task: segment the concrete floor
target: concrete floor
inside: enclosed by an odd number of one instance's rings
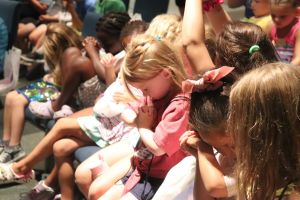
[[[24,199],[24,195],[38,182],[35,180],[32,181],[27,183],[21,184],[14,184],[0,185],[0,200],[19,200]],[[30,152],[38,143],[42,138],[44,136],[44,132],[39,129],[33,125],[29,122],[26,122],[21,143],[23,147],[26,152]],[[0,138],[2,138],[3,130],[3,109],[1,109],[0,112]],[[46,163],[44,162],[40,162],[35,168],[38,172],[42,172],[45,168]],[[27,81],[22,79],[21,79],[19,83],[19,87],[27,83]],[[4,96],[2,99],[3,100]]]

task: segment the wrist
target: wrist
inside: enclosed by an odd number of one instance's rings
[[[224,2],[224,0],[207,0],[209,1],[204,1],[203,4],[203,10],[207,12],[211,11],[212,9],[219,5],[223,4]]]

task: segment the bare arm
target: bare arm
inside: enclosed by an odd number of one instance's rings
[[[39,13],[44,14],[46,11],[48,7],[48,5],[40,2],[41,1],[35,0],[29,0],[29,2]]]
[[[202,141],[197,133],[193,131],[187,131],[181,136],[180,141],[180,145],[183,150],[187,151],[196,157],[197,164],[196,169],[195,183],[194,190],[194,199],[208,199],[214,197],[216,198],[221,197],[227,197],[227,190],[224,179],[224,175],[219,164],[215,158],[213,150],[211,146],[207,144]]]
[[[300,32],[299,28],[296,34],[296,40],[294,49],[294,53],[293,60],[290,62],[295,65],[300,65]]]
[[[205,45],[205,36],[204,23],[203,16],[202,1],[198,0],[186,0],[185,10],[183,19],[183,23],[182,38],[184,49],[190,61],[192,66],[197,73],[202,73],[210,69],[214,68],[214,64],[210,57],[207,49]]]
[[[227,12],[225,11],[224,10],[221,5],[217,5],[217,6],[213,8],[208,12],[206,12],[206,15],[210,22],[216,34],[220,33],[225,25],[230,22],[231,22],[231,19]]]
[[[220,167],[220,166],[215,157],[212,147],[201,141],[197,152],[197,159],[200,172],[201,176],[195,178],[202,178],[203,183],[209,195],[216,198],[224,197],[228,197],[227,188],[224,179],[224,175]]]
[[[137,125],[143,144],[146,146],[148,150],[156,156],[159,156],[165,154],[165,153],[162,149],[158,147],[153,138],[154,134],[154,133],[151,129],[152,126],[156,117],[156,111],[155,111],[153,106],[143,106],[139,108],[136,120]]]
[[[103,65],[101,64],[100,60],[99,51],[99,47],[97,46],[97,42],[95,38],[91,37],[88,37],[84,39],[83,44],[84,47],[88,56],[91,60],[93,64],[95,70],[98,76],[101,80],[105,80],[105,69]]]

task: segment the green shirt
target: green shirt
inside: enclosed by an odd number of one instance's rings
[[[104,15],[109,12],[114,11],[122,12],[126,12],[126,8],[124,2],[121,0],[97,0],[95,9],[96,13]]]

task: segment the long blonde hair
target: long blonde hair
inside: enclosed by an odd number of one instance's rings
[[[79,35],[71,28],[61,23],[50,23],[47,27],[46,35],[45,35],[43,43],[43,47],[45,60],[50,69],[51,70],[54,77],[54,81],[58,84],[62,83],[61,82],[61,76],[60,61],[65,50],[70,47],[76,47],[80,48],[81,46],[81,39]]]
[[[229,120],[229,131],[233,136],[235,143],[237,158],[236,170],[238,193],[239,199],[248,199],[255,200],[262,199],[266,200],[275,198],[275,193],[278,188],[284,186],[300,177],[300,161],[299,157],[300,143],[300,112],[299,108],[300,90],[300,67],[282,63],[268,64],[249,72],[240,79],[233,88],[230,95]]]
[[[127,88],[127,82],[137,82],[151,79],[160,73],[164,69],[169,69],[172,74],[172,79],[174,83],[174,89],[180,89],[182,81],[186,79],[187,76],[183,68],[182,62],[180,58],[167,41],[147,35],[143,34],[135,37],[128,46],[126,50],[127,51],[124,64],[121,69],[121,76]]]

